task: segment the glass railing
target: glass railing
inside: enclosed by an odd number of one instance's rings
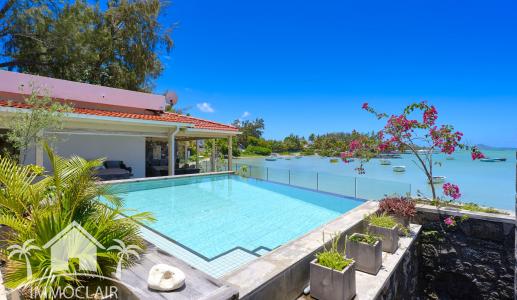
[[[344,196],[370,200],[378,200],[386,196],[398,195],[399,196],[411,194],[411,185],[403,182],[389,181],[363,177],[344,176],[335,174],[320,172],[275,168],[244,164],[234,164],[232,170],[241,176],[290,185]]]

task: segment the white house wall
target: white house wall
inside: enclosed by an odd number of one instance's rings
[[[145,177],[145,137],[132,136],[74,135],[58,134],[59,141],[53,144],[56,152],[60,155],[65,157],[69,157],[73,155],[77,155],[89,160],[103,157],[109,160],[122,160],[125,164],[133,169],[134,178]],[[35,163],[35,152],[32,150],[28,152],[26,163]],[[49,163],[46,153],[44,156],[44,166],[49,169]]]

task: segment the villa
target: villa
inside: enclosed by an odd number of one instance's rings
[[[120,299],[236,299],[297,300],[321,299],[414,299],[430,290],[439,299],[476,299],[481,296],[493,299],[512,299],[514,290],[515,252],[515,215],[501,212],[466,211],[461,206],[440,208],[410,199],[411,185],[361,177],[250,165],[244,176],[232,156],[232,140],[241,133],[234,126],[170,112],[165,108],[169,99],[165,96],[124,90],[0,70],[0,134],[7,132],[9,119],[17,112],[29,112],[31,107],[23,100],[33,92],[32,86],[38,87],[55,101],[66,102],[73,108],[65,114],[62,129],[40,133],[59,137],[52,147],[63,157],[77,155],[87,159],[106,158],[103,169],[96,170],[103,181],[91,185],[106,184],[114,187],[124,201],[124,206],[139,212],[151,212],[157,221],[138,225],[139,232],[148,246],[135,265],[120,271]],[[357,247],[353,259],[339,271],[321,264],[314,256],[327,251],[333,240]],[[150,288],[151,271],[169,268],[183,276],[162,272],[158,279],[183,279],[182,286],[165,291]],[[108,247],[97,242],[75,223],[60,236],[72,232],[73,238],[85,244],[92,260],[97,257],[95,249]],[[391,198],[411,206],[406,215],[377,215],[383,202]],[[28,152],[26,163],[40,165],[52,172],[41,145],[37,145]],[[216,155],[216,139],[225,139],[228,151],[226,160]],[[199,157],[205,140],[212,140],[211,158]],[[55,254],[64,262],[75,257],[73,252]],[[389,219],[388,226],[374,225],[373,217]],[[374,243],[352,240],[352,236],[371,237]],[[444,215],[456,226],[443,229]],[[345,260],[343,245],[338,245],[338,258]],[[44,248],[62,243],[52,238]],[[0,147],[9,146],[5,140],[0,139]],[[194,158],[190,152],[194,146],[196,150]],[[4,293],[0,288],[0,300]]]
[[[237,128],[229,125],[164,111],[166,104],[166,96],[124,90],[24,74],[0,70],[0,133],[5,132],[7,120],[14,112],[30,109],[22,100],[32,93],[31,84],[56,100],[69,103],[73,108],[72,113],[67,114],[64,123],[64,128],[58,132],[50,132],[59,136],[55,146],[57,153],[63,156],[77,155],[89,159],[103,157],[110,161],[122,161],[126,166],[131,167],[132,178],[142,178],[147,176],[185,174],[191,170],[175,170],[179,168],[194,169],[190,172],[199,171],[200,167],[198,160],[193,167],[186,162],[180,167],[179,155],[185,161],[188,156],[185,145],[190,141],[197,147],[200,140],[211,139],[228,139],[228,149],[232,148],[232,138],[238,134]],[[48,166],[40,144],[31,150],[26,162],[43,166]],[[212,157],[208,172],[216,170],[216,159]],[[228,157],[228,166],[219,166],[232,169],[232,152],[230,149]]]

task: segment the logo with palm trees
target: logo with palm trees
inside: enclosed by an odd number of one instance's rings
[[[24,242],[23,245],[13,245],[7,248],[9,259],[17,255],[19,259],[25,258],[27,276],[27,280],[31,280],[33,276],[30,258],[31,252],[38,251],[49,248],[51,253],[51,266],[54,271],[68,271],[70,260],[77,261],[79,266],[73,273],[77,275],[81,274],[79,270],[90,272],[95,271],[97,267],[97,253],[98,249],[105,249],[111,252],[116,252],[117,260],[117,266],[115,276],[119,281],[122,276],[122,268],[125,262],[133,258],[140,259],[139,252],[143,250],[135,245],[126,245],[122,240],[118,239],[113,240],[116,244],[111,246],[107,249],[83,228],[78,223],[74,221],[45,244],[42,248],[33,244],[35,240],[31,239]]]
[[[122,274],[122,265],[124,261],[130,259],[132,255],[138,259],[140,258],[139,254],[136,250],[141,250],[141,248],[137,246],[133,245],[128,245],[127,247],[123,241],[118,239],[114,239],[114,241],[119,244],[111,246],[107,249],[108,251],[113,250],[118,251],[117,255],[118,259],[117,267],[115,277],[120,280],[121,280]]]
[[[25,241],[22,246],[18,245],[13,245],[7,248],[9,252],[8,258],[11,259],[13,256],[18,255],[20,260],[21,259],[23,255],[25,257],[27,274],[27,278],[29,281],[32,277],[32,271],[31,264],[29,258],[31,254],[30,252],[34,250],[41,250],[41,248],[37,246],[33,245],[30,245],[35,241],[34,239],[30,239],[30,240]]]

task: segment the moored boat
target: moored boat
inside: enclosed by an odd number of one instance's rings
[[[505,158],[483,158],[481,159],[480,160],[480,161],[485,162],[502,162],[508,160]]]
[[[393,166],[393,168],[392,168],[394,172],[404,172],[406,171],[406,167],[404,166]]]
[[[391,165],[391,161],[386,159],[380,159],[379,161],[381,165]]]
[[[433,184],[439,184],[444,183],[447,177],[445,176],[433,176]],[[430,183],[429,181],[428,183]]]
[[[331,158],[330,161],[330,163],[338,163],[339,161],[339,159],[337,158]]]
[[[277,159],[277,158],[273,156],[269,156],[264,159],[267,161],[276,161]]]

